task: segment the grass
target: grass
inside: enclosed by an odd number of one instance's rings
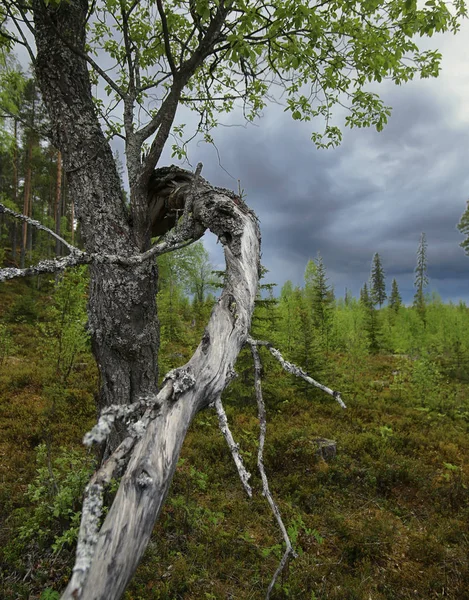
[[[429,392],[416,377],[414,361],[392,356],[372,355],[351,371],[347,356],[329,356],[327,384],[341,391],[348,408],[344,412],[332,399],[304,387],[267,360],[264,376],[268,423],[265,463],[271,486],[299,555],[281,576],[272,596],[273,600],[394,600],[469,599],[469,398],[467,384],[444,373]],[[128,600],[159,600],[262,599],[283,551],[281,535],[263,497],[256,467],[258,424],[253,390],[242,381],[235,381],[226,393],[225,404],[235,439],[239,442],[248,470],[253,473],[254,498],[246,498],[212,410],[199,414],[187,437],[169,496],[144,557],[124,597]],[[33,449],[41,442],[49,443],[53,456],[61,446],[78,449],[82,435],[94,418],[93,398],[97,375],[89,357],[83,357],[64,388],[58,388],[37,352],[37,329],[34,322],[12,322],[10,330],[17,350],[0,369],[1,479],[2,483],[0,544],[3,548],[0,596],[6,599],[54,597],[52,590],[61,590],[73,560],[72,547],[53,554],[49,545],[31,544],[20,551],[15,545],[22,507],[30,512],[35,504],[24,493],[36,474]],[[337,457],[327,464],[316,457],[313,440],[319,436],[337,441]],[[2,318],[18,301],[19,287],[9,291]],[[41,319],[40,303],[36,321]]]

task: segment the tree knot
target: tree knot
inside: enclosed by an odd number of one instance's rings
[[[195,385],[196,381],[194,375],[190,371],[190,367],[184,368],[177,368],[172,370],[166,375],[165,380],[166,382],[169,378],[172,382],[173,386],[173,400],[177,400],[179,396]]]

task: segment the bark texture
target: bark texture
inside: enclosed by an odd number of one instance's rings
[[[129,256],[138,252],[136,240],[146,235],[136,230],[129,221],[112,151],[101,129],[93,104],[89,75],[85,58],[85,24],[88,7],[86,0],[74,0],[46,5],[42,0],[34,0],[33,7],[36,32],[37,57],[35,68],[41,90],[53,127],[53,141],[63,156],[63,162],[81,231],[86,251]],[[155,265],[148,261],[140,265],[130,267],[94,264],[91,268],[91,280],[88,313],[93,349],[100,370],[102,386],[98,405],[100,409],[112,403],[123,404],[131,403],[133,397],[154,392],[157,384],[157,356],[159,333],[156,311],[157,272]],[[115,447],[125,434],[123,430],[113,434],[108,442],[108,451]]]
[[[217,400],[234,375],[234,365],[240,350],[247,338],[257,290],[259,274],[260,236],[256,217],[233,193],[211,187],[205,182],[201,182],[196,191],[192,209],[195,224],[210,228],[224,244],[227,272],[225,288],[215,306],[199,346],[188,363],[167,375],[157,399],[153,416],[135,447],[113,504],[98,534],[90,531],[88,525],[83,522],[78,547],[78,557],[71,582],[63,595],[63,599],[113,600],[121,597],[139,562],[151,535],[153,526],[163,504],[173,476],[182,444],[189,426],[198,411]]]

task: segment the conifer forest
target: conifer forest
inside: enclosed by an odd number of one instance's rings
[[[261,262],[262,217],[251,210],[249,189],[230,191],[207,182],[201,163],[189,170],[185,161],[191,134],[174,120],[178,105],[196,113],[195,133],[209,144],[222,115],[241,109],[246,120],[257,122],[267,104],[280,96],[295,122],[324,121],[325,126],[311,138],[321,152],[332,152],[343,137],[332,118],[333,106],[347,104],[346,127],[384,129],[391,111],[367,85],[387,78],[400,85],[415,77],[437,77],[441,55],[416,42],[435,33],[456,33],[467,10],[464,3],[380,1],[279,2],[224,0],[169,1],[3,0],[0,7],[0,599],[165,600],[469,600],[469,309],[465,302],[444,301],[432,286],[429,252],[433,240],[422,230],[414,241],[413,298],[405,296],[390,253],[370,248],[368,279],[355,282],[358,293],[336,289],[319,241],[302,269],[303,282],[277,281]],[[202,237],[207,229],[215,233],[225,255],[225,268],[215,265]],[[466,239],[459,244],[469,255],[469,205],[456,226]],[[182,167],[161,164],[163,149],[172,144],[173,157]],[[118,138],[125,152],[111,145]]]

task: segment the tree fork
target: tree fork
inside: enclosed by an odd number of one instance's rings
[[[140,561],[168,491],[177,463],[181,447],[190,424],[197,412],[215,402],[234,375],[233,368],[240,350],[247,340],[259,280],[260,234],[256,217],[234,193],[216,188],[195,179],[197,184],[191,188],[192,217],[188,217],[197,232],[206,227],[217,235],[224,245],[227,273],[225,288],[215,306],[200,343],[190,361],[167,375],[154,404],[153,416],[136,429],[144,432],[134,447],[126,470],[113,503],[99,532],[83,522],[77,550],[77,561],[71,581],[63,595],[63,599],[82,598],[97,600],[118,599],[123,593]],[[90,510],[83,513],[97,523],[96,512]],[[180,235],[186,235],[183,218]],[[178,229],[171,235],[178,236]]]

